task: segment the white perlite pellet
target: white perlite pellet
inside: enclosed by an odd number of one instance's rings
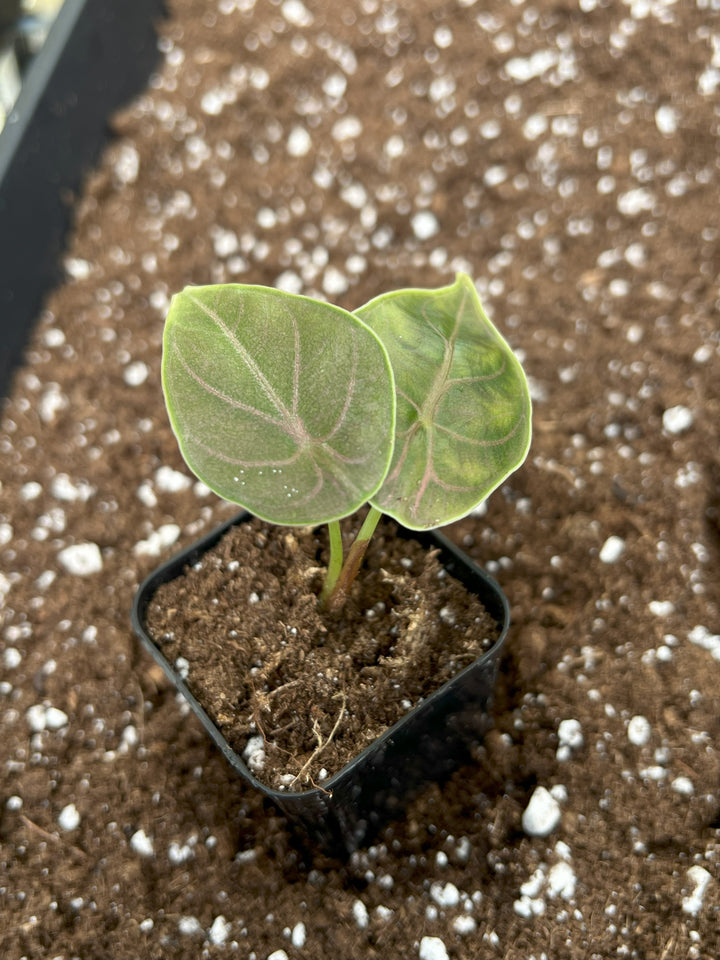
[[[537,51],[527,58],[515,57],[507,61],[505,65],[505,71],[511,79],[519,83],[525,83],[532,79],[541,76],[556,65],[558,61],[558,55],[554,50],[546,49]]]
[[[62,830],[69,832],[77,829],[80,823],[80,815],[74,803],[71,803],[64,807],[58,817],[58,824]]]
[[[12,585],[9,579],[0,571],[0,605],[1,607],[5,596],[9,593]]]
[[[168,849],[168,859],[171,864],[178,865],[188,861],[194,858],[194,852],[191,846],[187,843],[181,845],[176,842],[171,842]]]
[[[304,947],[306,940],[306,928],[304,922],[299,922],[292,928],[291,939],[292,945],[297,949],[301,949]]]
[[[669,617],[675,610],[675,605],[670,601],[649,601],[648,608],[653,615],[660,617]]]
[[[558,737],[561,745],[566,745],[574,749],[583,747],[584,741],[580,722],[576,719],[572,718],[561,721],[558,727]]]
[[[76,280],[83,280],[88,278],[92,270],[92,266],[90,262],[81,258],[67,257],[63,262],[65,270],[69,277]]]
[[[546,864],[541,864],[533,873],[530,878],[521,885],[520,890],[520,894],[522,898],[527,898],[532,899],[537,897],[540,893],[545,883],[546,868]]]
[[[449,960],[447,950],[443,940],[438,937],[430,936],[424,936],[420,942],[419,953],[419,960]]]
[[[56,578],[57,575],[55,571],[47,570],[40,574],[34,583],[39,590],[47,590],[52,584]]]
[[[522,827],[527,836],[546,837],[559,825],[561,818],[561,812],[559,803],[545,787],[539,786],[534,791],[529,803],[522,816]]]
[[[314,21],[313,15],[310,12],[300,0],[285,0],[281,8],[282,15],[287,22],[296,27],[306,27],[311,25]]]
[[[137,489],[136,494],[139,500],[146,506],[150,508],[157,506],[157,498],[153,489],[150,483],[144,481]]]
[[[210,942],[215,945],[221,945],[225,943],[229,935],[231,929],[230,925],[222,915],[218,915],[215,919],[209,930],[208,935]]]
[[[566,803],[568,799],[568,794],[567,787],[563,784],[556,784],[551,787],[550,794],[559,804]]]
[[[368,198],[367,191],[363,185],[357,182],[352,182],[342,189],[340,195],[343,200],[355,209],[359,210],[363,208],[367,202]]]
[[[452,45],[453,39],[453,35],[451,29],[445,25],[440,25],[435,31],[433,35],[433,41],[438,48],[445,49]]]
[[[157,469],[154,476],[155,485],[158,490],[171,493],[184,491],[190,487],[193,483],[192,479],[185,474],[168,466],[163,466]]]
[[[45,729],[46,724],[45,719],[46,708],[42,705],[34,705],[26,710],[25,717],[29,727],[32,732],[40,732]]]
[[[460,915],[453,920],[452,927],[454,932],[461,936],[468,935],[475,932],[477,928],[477,924],[473,917],[466,915]]]
[[[346,292],[349,286],[349,282],[346,276],[334,266],[329,266],[325,271],[323,276],[322,285],[323,291],[330,296],[337,296]]]
[[[417,213],[412,217],[411,224],[414,235],[419,240],[425,240],[430,238],[437,234],[439,230],[439,224],[434,214],[430,211],[424,210]]]
[[[19,650],[14,647],[7,647],[3,653],[3,664],[6,669],[14,669],[18,667],[22,660],[22,656]]]
[[[43,338],[46,347],[61,347],[65,342],[65,333],[56,327],[51,327],[50,329],[45,331]]]
[[[688,880],[694,885],[694,889],[691,894],[683,898],[682,905],[683,911],[692,915],[697,915],[703,905],[703,901],[706,890],[712,878],[710,873],[705,869],[697,864],[688,869],[687,874]]]
[[[646,767],[639,769],[638,773],[641,778],[651,780],[657,782],[664,780],[667,776],[667,770],[662,766],[658,764],[653,764]]]
[[[26,720],[32,732],[37,733],[47,729],[52,730],[59,730],[68,725],[68,716],[61,710],[54,707],[39,704],[29,707],[25,714]]]
[[[303,126],[296,126],[291,131],[288,137],[287,144],[287,150],[289,155],[297,158],[302,157],[308,154],[312,147],[312,140],[308,131]]]
[[[243,752],[243,756],[247,763],[250,770],[256,773],[260,772],[264,766],[266,756],[264,739],[260,734],[250,737]]]
[[[58,559],[61,564],[69,573],[79,576],[87,576],[100,571],[103,566],[102,556],[98,545],[94,543],[84,543],[70,546],[65,548],[59,552]]]
[[[154,855],[154,845],[152,840],[142,828],[132,835],[129,842],[132,850],[142,856],[146,857],[150,857]]]
[[[329,97],[334,99],[338,99],[344,95],[347,87],[347,81],[344,75],[339,73],[335,73],[328,76],[324,81],[322,85],[323,92]]]
[[[213,236],[213,248],[216,255],[220,258],[224,259],[231,256],[237,252],[239,248],[239,241],[236,233],[229,229],[218,229]]]
[[[360,929],[366,929],[369,921],[369,917],[367,909],[364,903],[359,900],[355,900],[352,907],[352,911],[355,922]]]
[[[154,291],[150,294],[149,301],[151,306],[163,314],[165,314],[168,310],[170,301],[165,290],[160,289]]]
[[[196,917],[192,916],[183,916],[178,922],[178,928],[180,933],[184,935],[196,935],[202,931],[201,925]]]
[[[691,780],[685,776],[679,776],[672,781],[671,786],[672,790],[682,796],[688,797],[694,795],[694,786]]]
[[[571,857],[571,850],[568,844],[560,840],[555,844],[554,851],[557,856],[566,861],[570,861]]]
[[[694,421],[694,414],[690,409],[682,405],[676,405],[664,411],[662,419],[663,429],[666,433],[677,435],[689,429],[692,425]]]
[[[656,201],[655,195],[648,189],[640,187],[631,190],[618,196],[617,206],[620,213],[627,216],[635,216],[642,212],[652,210]]]
[[[158,556],[168,547],[175,543],[180,535],[180,527],[175,524],[163,524],[145,540],[140,541],[133,546],[133,551],[136,556]]]
[[[691,629],[688,635],[690,642],[710,652],[714,659],[720,661],[720,635],[711,633],[705,625],[697,625]]]
[[[551,898],[560,897],[566,900],[572,899],[575,893],[577,878],[571,865],[565,861],[561,861],[552,866],[547,877],[547,893]]]
[[[303,282],[300,276],[295,271],[289,270],[285,270],[275,279],[274,286],[278,289],[290,293],[299,294],[302,290],[303,286]]]
[[[526,121],[523,127],[523,134],[526,139],[530,140],[534,140],[543,135],[547,130],[549,126],[547,118],[542,114],[532,114]]]
[[[532,898],[524,895],[513,902],[513,909],[516,914],[523,918],[528,919],[534,916],[542,916],[546,911],[546,902],[541,898]]]
[[[631,744],[640,747],[648,743],[651,735],[651,726],[648,720],[642,715],[636,715],[629,721],[627,731],[628,738]]]
[[[470,839],[464,835],[456,841],[455,860],[461,863],[467,863],[469,859],[472,847]]]
[[[118,180],[124,184],[130,184],[135,182],[138,176],[140,163],[140,156],[138,150],[131,144],[126,143],[120,146],[117,151],[114,169],[115,174]]]
[[[603,563],[610,564],[617,562],[625,551],[625,541],[619,536],[613,535],[607,538],[600,551],[599,558]]]
[[[212,116],[216,116],[220,114],[226,104],[226,98],[223,91],[217,88],[213,88],[203,94],[200,105],[203,112]]]
[[[190,669],[190,662],[185,658],[180,656],[176,659],[174,664],[175,668],[182,679],[185,680],[188,678]]]
[[[123,379],[126,384],[133,387],[142,385],[147,379],[150,371],[148,365],[141,361],[137,361],[127,365],[123,372]]]
[[[288,960],[288,956],[284,949],[279,949],[275,951],[268,955],[267,960]]]
[[[451,626],[454,626],[456,622],[456,616],[454,611],[450,605],[444,605],[439,612],[439,616],[441,620]]]
[[[400,135],[396,134],[388,138],[383,147],[385,154],[391,159],[396,158],[402,155],[405,149],[405,145],[403,139]]]
[[[668,105],[662,105],[655,111],[655,120],[657,128],[663,135],[670,136],[676,133],[678,125],[678,115],[674,108]]]
[[[66,502],[86,502],[95,492],[95,488],[85,481],[73,482],[67,474],[61,473],[53,478],[50,488],[51,494],[56,498]]]
[[[453,883],[449,882],[444,884],[437,882],[431,885],[430,891],[430,895],[437,905],[443,908],[451,908],[457,906],[460,900],[460,895],[458,889]]]
[[[35,481],[29,481],[21,487],[19,495],[21,500],[25,502],[29,502],[39,497],[42,492],[42,488],[41,484]]]
[[[51,383],[40,399],[38,410],[41,418],[46,423],[52,423],[56,418],[57,413],[67,408],[69,404],[68,398],[61,392],[57,383]]]
[[[345,140],[352,139],[359,137],[363,129],[361,121],[356,116],[346,116],[336,122],[333,127],[331,134],[333,139],[340,142]]]

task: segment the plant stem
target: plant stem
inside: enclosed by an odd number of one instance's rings
[[[333,582],[329,583],[330,566],[328,570],[328,577],[320,597],[320,605],[330,613],[336,613],[343,607],[350,588],[359,570],[372,535],[382,515],[381,511],[371,506],[362,526],[350,548],[346,559],[339,574]],[[332,562],[332,539],[331,541],[331,564]]]
[[[342,536],[339,521],[335,520],[328,523],[330,554],[325,581],[319,597],[320,606],[325,607],[328,599],[339,578],[343,564],[343,551]]]

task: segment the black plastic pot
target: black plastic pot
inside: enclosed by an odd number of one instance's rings
[[[298,792],[273,790],[258,780],[231,746],[145,629],[146,611],[159,585],[174,579],[215,545],[232,525],[252,519],[246,511],[211,532],[158,568],[138,588],[132,611],[133,628],[144,645],[199,718],[208,733],[236,772],[277,806],[294,826],[300,828],[312,843],[331,853],[347,854],[366,844],[381,825],[401,813],[406,802],[430,781],[440,782],[469,756],[469,747],[479,742],[492,724],[491,708],[501,651],[510,621],[509,604],[498,584],[443,535],[434,531],[419,533],[400,528],[400,535],[440,550],[439,560],[447,571],[478,597],[498,625],[499,636],[493,647],[411,710],[319,788]]]

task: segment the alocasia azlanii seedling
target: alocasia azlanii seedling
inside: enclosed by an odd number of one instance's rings
[[[415,530],[434,528],[465,516],[525,460],[530,440],[530,397],[520,363],[484,313],[472,281],[461,273],[453,285],[435,290],[407,289],[382,295],[352,313],[319,301],[260,286],[234,284],[187,288],[172,299],[164,335],[163,384],[170,419],[184,457],[192,471],[218,494],[271,522],[290,525],[329,524],[330,562],[320,601],[330,609],[341,608],[381,514],[385,513]],[[344,562],[339,520],[368,502],[371,508]]]

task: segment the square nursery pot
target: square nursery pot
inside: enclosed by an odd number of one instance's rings
[[[248,768],[242,757],[234,750],[146,630],[146,612],[158,586],[174,579],[216,545],[231,526],[253,518],[245,511],[215,529],[156,569],[139,587],[131,613],[134,632],[176,688],[182,694],[230,765],[249,785],[275,804],[311,845],[327,853],[344,856],[369,842],[382,824],[400,815],[407,801],[428,783],[441,781],[469,757],[469,748],[480,741],[492,724],[491,708],[501,652],[510,621],[509,604],[499,585],[441,533],[434,531],[420,533],[399,527],[399,536],[419,542],[424,548],[439,548],[439,561],[447,572],[475,594],[498,626],[498,638],[491,648],[413,708],[320,787],[297,792],[275,790],[260,782]]]

